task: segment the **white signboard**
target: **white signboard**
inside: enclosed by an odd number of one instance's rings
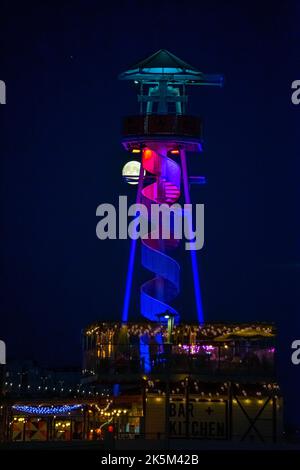
[[[169,408],[169,436],[174,438],[178,437],[182,437],[210,439],[227,439],[227,427],[226,402],[212,402],[207,401],[197,402],[190,402],[187,407],[184,401],[179,402],[171,401]]]

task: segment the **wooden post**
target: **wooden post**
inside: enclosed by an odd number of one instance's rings
[[[168,376],[166,382],[165,402],[165,438],[168,442],[169,438],[169,436],[170,422],[169,424],[170,418],[169,419],[170,409],[170,385],[169,370],[168,372]]]
[[[10,422],[12,419],[12,414],[10,413],[10,409],[8,405],[5,405],[5,412],[4,431],[4,440],[5,442],[13,440],[12,439],[12,434],[11,429]]]
[[[52,417],[50,423],[50,440],[54,440],[56,438],[55,431],[55,419],[56,418]]]
[[[87,428],[86,423],[87,425],[86,420],[86,408],[84,408],[83,415],[83,440],[86,440]]]
[[[186,377],[185,382],[185,392],[186,410],[186,437],[188,440],[189,436],[189,421],[190,423],[189,414],[189,384],[190,382],[189,377]]]
[[[88,439],[90,434],[90,414],[88,409],[87,416],[87,424],[86,435],[86,439]]]
[[[232,386],[232,382],[230,381],[228,384],[228,424],[228,439],[231,440],[232,440],[232,434],[233,412],[232,400],[233,400]]]
[[[2,410],[2,414],[1,431],[0,442],[5,442],[9,440],[7,429],[8,413],[7,405],[5,404],[4,403]]]
[[[51,418],[49,416],[46,420],[47,425],[46,440],[47,441],[49,441],[49,430],[50,422]]]
[[[23,430],[23,443],[26,439],[26,418],[24,419]]]
[[[143,418],[142,422],[141,433],[144,439],[146,438],[145,432],[146,428],[146,389],[146,382],[144,379],[142,382],[142,402]]]
[[[273,396],[272,401],[272,419],[273,441],[275,444],[277,441],[277,401],[275,396]]]

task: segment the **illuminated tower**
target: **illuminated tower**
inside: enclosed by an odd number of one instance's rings
[[[166,50],[162,49],[120,75],[120,79],[133,81],[138,89],[139,115],[124,118],[122,143],[126,150],[142,157],[139,171],[136,202],[145,204],[150,210],[152,203],[163,203],[171,205],[178,201],[182,193],[185,204],[191,204],[189,187],[191,183],[202,184],[206,181],[204,177],[193,177],[188,175],[186,159],[186,152],[198,153],[202,151],[202,123],[199,118],[186,114],[188,97],[185,89],[190,85],[205,85],[222,86],[222,75],[207,75],[194,68]],[[161,227],[158,227],[159,235],[155,237],[150,236],[142,238],[142,265],[153,274],[152,278],[141,286],[141,313],[146,319],[159,322],[164,315],[179,319],[179,314],[172,306],[172,302],[180,292],[180,266],[171,255],[180,242],[171,234],[170,240],[161,239]],[[136,248],[136,240],[131,240],[131,246],[123,310],[122,321],[127,323]],[[204,322],[196,251],[190,251],[197,314],[199,323]],[[134,182],[134,175],[126,175],[128,182]]]

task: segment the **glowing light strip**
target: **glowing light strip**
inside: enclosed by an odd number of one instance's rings
[[[140,356],[143,366],[143,372],[147,374],[151,372],[151,367],[150,350],[149,343],[148,345],[145,341],[145,338],[140,338],[140,344],[139,348],[140,352]]]
[[[12,408],[16,411],[28,414],[49,415],[65,414],[80,408],[83,406],[80,404],[75,404],[73,405],[51,406],[38,406],[18,405],[14,405]]]
[[[137,240],[132,239],[131,241],[129,261],[128,264],[126,283],[124,301],[122,315],[122,322],[125,323],[128,321],[128,317],[130,302],[132,282],[135,257],[136,250]],[[138,185],[136,201],[137,204],[140,203],[141,197],[141,193],[143,182],[143,178],[144,170],[142,164],[140,166],[140,171]]]
[[[156,276],[145,283],[141,286],[141,312],[144,317],[152,321],[161,321],[163,317],[160,316],[168,310],[178,321],[179,317],[178,313],[170,304],[179,293],[179,277],[180,267],[177,261],[167,254],[167,250],[178,246],[178,240],[174,239],[169,245],[166,241],[162,242],[159,235],[160,242],[155,242],[155,239],[147,238],[142,237],[142,265]],[[149,173],[157,177],[154,182],[144,187],[142,191],[143,199],[146,205],[151,206],[152,204],[164,202],[168,204],[172,204],[177,201],[180,195],[180,167],[173,159],[169,158],[163,144],[154,150],[149,147],[144,149],[143,153],[142,164],[145,170]]]
[[[201,295],[199,274],[197,262],[196,251],[194,250],[190,250],[193,275],[194,283],[194,289],[196,305],[198,320],[201,325],[204,323],[204,318]],[[186,157],[185,150],[182,148],[180,152],[181,156],[181,161],[183,180],[185,201],[187,204],[191,204],[191,200],[189,190],[188,171],[187,173]]]

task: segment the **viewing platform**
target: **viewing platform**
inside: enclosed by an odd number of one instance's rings
[[[173,380],[189,375],[205,381],[216,381],[224,379],[235,379],[249,381],[273,380],[275,376],[275,341],[276,333],[274,325],[257,323],[245,324],[208,324],[204,326],[188,324],[175,325],[172,332],[171,341],[168,341],[168,330],[166,325],[149,324],[141,323],[123,325],[119,323],[95,323],[84,330],[83,335],[83,383],[119,381],[123,383],[135,381],[144,374],[159,379],[167,376]]]

